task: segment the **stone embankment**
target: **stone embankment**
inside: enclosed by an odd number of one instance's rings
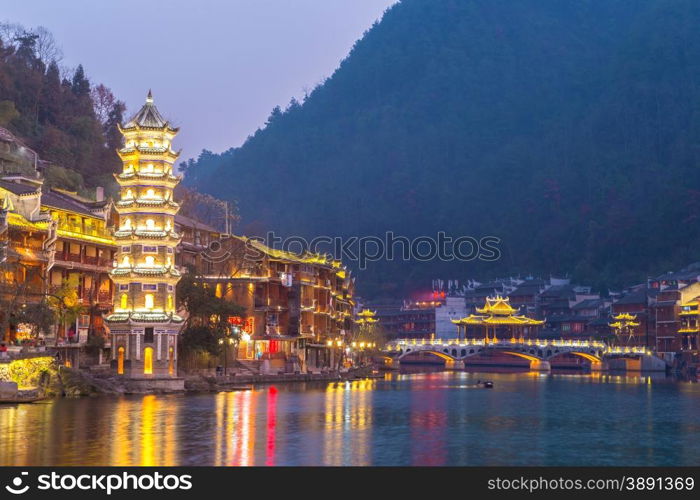
[[[368,377],[372,372],[371,367],[364,367],[342,372],[335,371],[317,374],[310,373],[286,374],[237,374],[233,376],[185,376],[185,390],[193,392],[215,392],[248,388],[252,385],[309,382],[321,382],[350,380]]]
[[[47,371],[35,390],[37,395],[41,397],[80,397],[106,395],[147,394],[160,394],[179,391],[171,391],[147,384],[137,383],[111,376],[95,375],[87,371],[58,366]],[[234,376],[186,376],[184,382],[185,392],[213,392],[249,389],[251,385],[309,382],[321,382],[348,380],[368,377],[372,371],[368,368],[360,368],[346,372],[331,372],[319,374],[238,374]]]

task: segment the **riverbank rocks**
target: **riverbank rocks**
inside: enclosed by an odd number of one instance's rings
[[[101,394],[122,394],[125,392],[123,387],[116,383],[108,379],[99,379],[94,377],[83,371],[70,368],[64,366],[60,366],[58,372],[62,389],[62,394],[67,397],[95,396]]]
[[[4,381],[0,381],[0,399],[9,399],[13,398],[17,395],[18,391],[18,387],[17,383],[13,382]]]

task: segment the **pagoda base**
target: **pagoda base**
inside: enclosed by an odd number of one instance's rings
[[[185,382],[184,378],[125,378],[123,382],[126,394],[159,393],[184,392],[185,388]]]
[[[177,366],[177,344],[178,336],[182,323],[166,322],[162,323],[112,322],[107,321],[112,341],[112,358],[110,363],[113,373],[131,381],[135,381],[140,385],[167,385],[165,381],[179,381]],[[183,386],[184,382],[176,382],[173,386]]]

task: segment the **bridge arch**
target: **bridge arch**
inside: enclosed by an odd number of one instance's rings
[[[525,359],[529,361],[531,370],[549,370],[550,366],[548,362],[534,355],[522,352],[507,350],[498,350],[505,354],[511,355]],[[543,352],[540,349],[539,353]]]
[[[442,351],[448,351],[448,352],[443,352],[433,349],[429,350],[423,349],[417,349],[414,351],[410,349],[406,349],[403,353],[399,355],[399,359],[411,354],[420,353],[432,354],[446,361],[453,361],[457,358],[450,355],[449,350],[445,349]]]

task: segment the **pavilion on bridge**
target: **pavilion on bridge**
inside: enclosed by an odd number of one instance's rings
[[[517,314],[517,310],[510,305],[509,298],[497,295],[493,297],[487,297],[484,307],[475,309],[478,314],[471,314],[467,317],[451,321],[457,325],[459,339],[476,338],[484,338],[487,343],[498,341],[498,336],[514,341],[523,340],[527,337],[534,337],[534,331],[545,322]]]

